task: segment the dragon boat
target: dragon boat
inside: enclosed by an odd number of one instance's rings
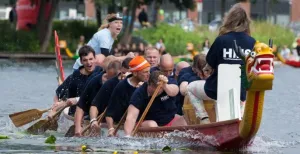
[[[279,53],[281,52],[277,52],[276,54],[276,58],[277,57],[280,62],[281,60],[281,64],[282,62],[283,64],[297,68],[299,68],[300,66],[300,61],[295,59],[286,59]]]
[[[274,55],[270,46],[273,46],[258,42],[257,41],[252,52],[247,55],[244,54],[239,47],[235,46],[235,54],[245,62],[245,65],[236,67],[228,64],[221,64],[219,67],[219,77],[223,70],[224,75],[229,74],[228,71],[233,73],[226,78],[218,79],[218,96],[219,100],[213,101],[205,101],[205,107],[212,123],[208,124],[201,124],[201,121],[196,118],[194,110],[189,102],[188,98],[185,98],[184,107],[184,116],[189,125],[188,126],[166,127],[146,128],[140,127],[136,134],[137,137],[156,138],[169,137],[178,140],[189,141],[195,143],[200,146],[205,146],[205,145],[219,149],[238,149],[250,146],[259,129],[262,118],[265,92],[272,89],[274,77]],[[245,107],[243,114],[240,111],[240,103],[239,99],[240,81],[244,79],[247,92]],[[64,112],[64,116],[72,122],[73,117],[67,115],[68,111],[67,107]],[[241,78],[241,69],[245,72],[246,76]],[[225,90],[219,90],[226,86]],[[237,80],[233,80],[234,77]]]
[[[173,133],[176,138],[178,139],[191,141],[212,146],[218,149],[237,149],[242,148],[251,144],[260,126],[263,112],[264,96],[266,90],[271,90],[272,88],[274,76],[273,63],[274,56],[270,47],[264,43],[256,42],[254,49],[249,55],[245,56],[240,49],[235,49],[237,55],[245,61],[245,65],[243,66],[246,72],[246,82],[247,94],[245,106],[245,109],[242,116],[238,116],[238,118],[232,119],[228,118],[228,120],[221,120],[224,114],[220,113],[219,109],[213,109],[220,107],[219,105],[223,100],[217,100],[218,103],[212,102],[205,102],[206,109],[210,115],[214,115],[216,111],[217,121],[209,124],[195,124],[186,126],[172,127],[142,128],[138,128],[137,136],[142,137],[165,137],[169,133],[179,131],[188,132],[192,135],[179,135],[182,133]],[[218,86],[218,98],[220,99],[221,93]],[[214,121],[215,116],[210,116],[210,120]],[[235,103],[239,108],[239,101]],[[228,105],[232,107],[231,103],[223,105]],[[188,121],[193,118],[189,117]],[[218,78],[218,85],[220,81]],[[211,138],[208,140],[204,138]],[[231,93],[225,93],[226,95]],[[236,112],[239,112],[238,108]],[[231,102],[228,101],[224,103]],[[186,118],[186,111],[185,116]],[[196,137],[201,136],[203,137]]]

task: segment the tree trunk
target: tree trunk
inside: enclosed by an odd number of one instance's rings
[[[136,0],[132,1],[131,0],[130,8],[128,10],[132,11],[130,13],[131,19],[129,24],[128,25],[125,29],[124,34],[121,40],[121,43],[126,44],[130,42],[131,40],[131,35],[132,33],[135,20],[135,17],[137,5],[137,1]]]
[[[226,0],[221,0],[221,19],[223,19],[225,15],[226,9]]]
[[[99,28],[102,24],[101,13],[101,5],[100,4],[96,4],[96,14],[97,24]]]
[[[51,36],[53,34],[52,31],[52,22],[56,11],[59,3],[59,0],[52,0],[51,2],[51,6],[48,19],[45,19],[44,22],[43,27],[40,27],[37,29],[41,30],[37,32],[42,33],[43,33],[44,36],[41,35],[42,40],[40,49],[41,48],[40,52],[46,52],[47,48],[48,48]]]
[[[44,40],[45,33],[44,28],[46,23],[45,22],[46,18],[45,20],[45,13],[47,2],[45,0],[41,0],[39,6],[40,4],[40,7],[37,20],[36,29],[38,33],[39,42],[40,46],[41,46]]]
[[[116,7],[115,0],[111,0],[111,2],[108,7],[108,14],[112,13],[116,13]]]
[[[159,5],[157,0],[153,0],[152,7],[152,19],[151,26],[152,24],[155,28],[156,27],[157,17],[158,13]]]

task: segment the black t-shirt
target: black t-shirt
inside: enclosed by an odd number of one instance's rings
[[[79,69],[75,70],[72,74],[68,76],[64,82],[56,89],[56,96],[60,99],[65,99],[69,98],[78,97],[80,96],[89,80],[95,76],[100,73],[101,68],[99,67],[95,67],[94,71],[88,75],[84,75],[80,73],[80,70],[84,68],[83,67],[82,65]]]
[[[180,70],[177,80],[178,80],[177,82],[179,83],[179,79],[185,74],[188,73],[192,73],[193,71],[191,66],[184,68]]]
[[[158,125],[159,126],[163,126],[169,123],[174,118],[177,111],[176,101],[176,97],[171,97],[166,94],[166,92],[163,92],[157,96],[154,100],[144,120],[154,120]],[[152,96],[148,96],[147,89],[148,84],[146,83],[145,83],[135,91],[132,96],[130,102],[130,104],[134,106],[138,109],[140,110],[139,115],[140,116],[142,115]],[[176,84],[177,86],[177,82],[173,79],[169,78],[168,84]]]
[[[102,86],[93,100],[91,104],[92,106],[96,106],[98,110],[99,114],[101,114],[105,109],[108,105],[110,98],[111,95],[114,89],[119,82],[120,80],[117,78],[120,76],[116,76],[106,81]]]
[[[79,107],[86,113],[84,114],[88,116],[91,104],[91,103],[99,90],[102,86],[102,77],[105,72],[101,72],[101,73],[91,79],[88,83],[83,92],[80,96],[80,98],[77,105]],[[75,112],[75,110],[71,111],[70,109],[69,114],[74,114]]]
[[[197,75],[197,74],[192,71],[191,72],[187,72],[181,76],[178,80],[178,85],[180,86],[181,83],[185,81],[189,83],[193,82],[194,81],[200,80],[202,79],[198,76]],[[176,97],[176,102],[178,110],[177,114],[182,115],[183,115],[183,113],[182,109],[184,101],[184,96],[179,92],[177,96]],[[189,71],[188,68],[187,71]]]
[[[235,53],[233,50],[233,45],[234,45],[233,41],[235,40],[237,41],[237,45],[240,46],[245,53],[246,55],[251,52],[253,48],[255,43],[255,39],[243,32],[231,32],[224,35],[217,37],[215,41],[212,45],[208,53],[207,52],[206,60],[209,65],[214,69],[214,72],[206,81],[204,89],[206,94],[211,98],[213,99],[217,99],[217,91],[218,69],[218,65],[221,64],[239,64],[243,65],[244,63]],[[246,98],[246,89],[242,87],[243,83],[241,83],[241,93],[240,98],[243,102]],[[245,76],[245,72],[241,72],[243,76],[244,74]]]
[[[128,79],[133,76],[131,75],[130,74],[127,78],[119,82],[115,88],[114,89],[112,93],[109,101],[108,106],[105,117],[112,117],[114,121],[115,122],[119,122],[121,118],[127,109],[128,108],[130,99],[133,93],[136,89],[136,88],[129,84]]]
[[[300,55],[300,45],[297,45],[296,50],[299,57]]]

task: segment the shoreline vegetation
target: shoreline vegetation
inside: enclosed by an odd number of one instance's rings
[[[185,55],[189,53],[186,49],[186,44],[190,42],[193,43],[197,50],[201,52],[202,47],[201,47],[205,39],[208,38],[211,44],[218,35],[217,31],[213,32],[209,31],[208,26],[204,25],[195,27],[195,31],[191,32],[186,32],[178,25],[170,25],[166,23],[161,23],[155,28],[150,28],[135,30],[132,35],[140,38],[153,45],[161,38],[163,38],[168,53],[174,56]],[[39,42],[35,31],[15,31],[12,25],[6,20],[0,20],[0,24],[2,37],[0,37],[0,54],[28,54],[35,55],[54,54],[54,40],[52,36],[48,52],[42,53],[39,52]],[[53,30],[57,30],[60,40],[66,40],[67,46],[73,54],[75,53],[80,36],[84,35],[86,43],[98,29],[96,22],[90,22],[84,23],[84,21],[53,21]],[[281,46],[286,45],[291,48],[294,40],[295,36],[291,30],[287,28],[278,25],[274,25],[263,21],[253,21],[251,25],[251,35],[258,41],[267,43],[270,37],[272,38],[275,45],[280,48]],[[66,55],[65,49],[61,49],[62,55]]]

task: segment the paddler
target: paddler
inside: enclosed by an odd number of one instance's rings
[[[157,67],[159,63],[160,55],[159,51],[157,51],[159,50],[153,47],[147,47],[144,52],[144,56],[146,60],[150,63],[152,69],[152,67]]]
[[[181,61],[177,63],[175,69],[175,80],[177,80],[178,82],[179,76],[179,72],[183,69],[188,67],[191,65],[187,62],[185,61]]]
[[[183,115],[182,109],[184,102],[184,98],[186,95],[187,88],[188,84],[194,81],[206,79],[206,78],[203,71],[202,70],[206,64],[206,59],[205,61],[206,55],[202,54],[199,54],[195,56],[194,55],[192,67],[192,70],[193,71],[184,73],[177,81],[178,81],[178,83],[180,91],[177,97],[178,113],[176,114]]]
[[[101,113],[103,113],[105,109],[108,105],[111,95],[114,89],[120,81],[124,79],[129,73],[129,62],[133,59],[131,58],[126,58],[122,63],[122,65],[121,72],[116,76],[110,79],[106,82],[103,85],[100,89],[95,97],[92,102],[91,105],[89,113],[92,132],[95,132],[94,136],[95,135],[96,135],[100,132],[100,128],[97,121],[97,116]]]
[[[102,64],[106,56],[112,55],[111,49],[114,42],[114,40],[116,40],[122,29],[123,24],[122,21],[122,17],[118,14],[108,14],[106,18],[108,24],[105,24],[100,27],[101,30],[94,34],[90,41],[89,41],[87,45],[91,46],[95,51],[96,55],[96,65],[98,66],[102,66]],[[133,52],[129,52],[126,56],[117,57],[116,56],[117,60],[123,61],[126,57],[134,57],[134,53]],[[78,69],[81,64],[79,59],[77,59],[73,67],[75,70]]]
[[[132,75],[127,76],[127,78],[118,83],[118,84],[113,91],[112,95],[111,95],[109,103],[106,114],[105,114],[107,125],[108,123],[108,135],[113,137],[114,133],[114,122],[116,123],[120,121],[121,117],[123,116],[125,112],[128,107],[131,96],[136,89],[138,87],[139,87],[141,82],[147,82],[149,78],[150,72],[150,65],[145,58],[141,56],[137,56],[131,60],[129,64],[130,69],[129,69],[132,74]]]
[[[142,115],[152,96],[157,87],[159,82],[164,83],[158,94],[155,98],[153,103],[148,111],[144,120],[141,125],[141,127],[151,127],[166,126],[164,127],[173,126],[183,126],[188,125],[183,117],[176,114],[177,113],[176,100],[176,96],[179,91],[179,89],[175,80],[171,78],[168,79],[161,71],[155,71],[150,74],[149,82],[145,83],[134,92],[130,100],[130,104],[128,108],[128,112],[124,126],[125,135],[128,136],[132,135],[132,132],[135,126],[138,119],[139,115]]]
[[[75,127],[75,135],[80,136],[82,126],[81,128],[81,126],[83,118],[84,116],[84,119],[89,119],[88,114],[89,116],[89,109],[94,98],[102,86],[103,84],[103,77],[105,73],[107,73],[106,77],[108,78],[104,80],[110,79],[119,74],[121,66],[121,63],[113,57],[113,61],[110,62],[106,69],[106,72],[98,75],[92,78],[86,86],[82,94],[81,95],[76,108],[74,123]],[[68,112],[72,112],[74,111],[70,111]]]
[[[79,69],[75,71],[70,75],[67,78],[56,90],[56,94],[54,98],[54,103],[52,107],[51,111],[48,116],[50,119],[56,112],[56,111],[67,104],[71,105],[75,105],[80,95],[83,91],[88,79],[93,77],[100,73],[101,68],[99,66],[95,67],[95,51],[89,46],[86,45],[79,49],[79,56],[80,60],[83,65]],[[67,99],[67,101],[66,102],[60,101],[62,99]]]
[[[175,74],[174,63],[173,57],[169,54],[165,54],[161,56],[160,59],[159,65],[155,67],[152,67],[150,71],[151,72],[159,70],[160,71],[166,76],[171,78],[175,78]]]
[[[250,21],[245,11],[239,3],[236,4],[230,9],[228,14],[225,18],[223,24],[220,28],[219,35],[214,42],[208,52],[206,58],[207,64],[204,69],[205,71],[212,72],[212,75],[209,76],[206,81],[204,80],[195,81],[189,84],[187,93],[193,106],[194,106],[197,117],[201,119],[201,123],[210,123],[208,115],[204,107],[203,100],[217,100],[218,68],[220,64],[241,64],[245,63],[233,52],[234,46],[234,40],[236,40],[238,46],[240,46],[246,55],[251,53],[255,43],[255,39],[250,36]],[[244,102],[246,98],[246,90],[241,81],[241,93],[240,98],[241,102]],[[245,75],[245,72],[241,72],[242,75]],[[243,106],[243,103],[240,104]]]

